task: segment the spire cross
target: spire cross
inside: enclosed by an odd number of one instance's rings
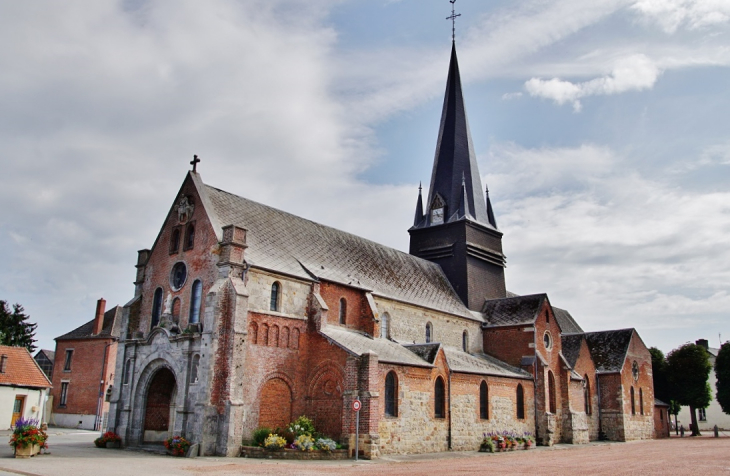
[[[452,42],[455,43],[455,22],[456,18],[461,16],[461,14],[455,14],[455,5],[454,5],[456,0],[449,0],[452,6],[452,9],[451,16],[445,18],[448,20],[452,20]]]
[[[193,172],[196,172],[197,164],[202,161],[197,157],[199,156],[195,155],[192,161],[190,163],[193,167]]]

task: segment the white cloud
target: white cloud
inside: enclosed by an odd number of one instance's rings
[[[639,0],[631,8],[639,12],[648,20],[656,23],[668,33],[673,33],[683,26],[690,30],[695,30],[730,22],[730,3],[726,0]]]
[[[652,88],[660,75],[661,71],[654,62],[644,55],[636,54],[619,60],[615,64],[610,74],[603,77],[580,83],[574,83],[555,78],[548,80],[533,78],[525,82],[525,87],[530,96],[551,99],[558,104],[571,103],[577,112],[581,111],[582,106],[579,100],[585,97],[597,95],[607,95],[623,93],[632,90],[637,91]]]

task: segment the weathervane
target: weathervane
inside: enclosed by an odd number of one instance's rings
[[[452,11],[450,16],[445,19],[449,20],[452,20],[452,43],[455,43],[455,21],[457,17],[461,16],[461,14],[455,14],[455,5],[456,0],[449,0],[452,6]]]

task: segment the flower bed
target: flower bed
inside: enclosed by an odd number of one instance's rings
[[[189,449],[191,444],[187,439],[178,435],[167,439],[164,443],[165,448],[174,456],[185,457]]]
[[[114,432],[110,431],[105,433],[100,437],[94,440],[94,444],[100,448],[121,448],[122,439],[119,435]]]
[[[329,451],[320,450],[304,451],[297,449],[284,448],[279,450],[273,451],[261,447],[249,446],[241,446],[241,457],[254,458],[279,459],[286,460],[344,460],[349,459],[348,450],[344,449],[337,449]]]
[[[244,444],[241,448],[241,456],[246,457],[301,460],[316,459],[320,460],[343,459],[348,459],[348,451],[344,449],[338,449],[338,444],[333,440],[318,434],[311,420],[305,416],[301,416],[284,429],[278,428],[274,430],[266,427],[259,427],[253,434],[253,445]]]
[[[48,448],[46,441],[48,437],[44,431],[38,428],[38,420],[21,418],[16,421],[10,440],[9,445],[15,449],[15,458],[28,458],[37,454],[42,448]]]
[[[526,450],[534,447],[535,441],[533,436],[529,433],[518,434],[510,433],[500,434],[492,433],[488,434],[484,433],[479,450],[481,452],[499,452],[519,450]]]

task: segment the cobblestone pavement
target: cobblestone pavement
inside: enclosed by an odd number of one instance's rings
[[[145,475],[158,476],[177,475],[190,476],[275,475],[406,475],[499,474],[522,475],[672,475],[677,474],[730,475],[730,437],[674,438],[670,439],[627,443],[597,443],[583,446],[561,445],[554,447],[495,454],[471,452],[458,452],[421,455],[390,456],[374,461],[334,461],[328,462],[259,460],[240,458],[218,458],[212,457],[189,459],[125,450],[96,449],[92,443],[99,433],[72,430],[50,429],[50,454],[23,460],[12,458],[12,447],[0,445],[0,476],[21,474],[31,476],[90,476]],[[0,432],[0,438],[5,438],[7,432]]]

